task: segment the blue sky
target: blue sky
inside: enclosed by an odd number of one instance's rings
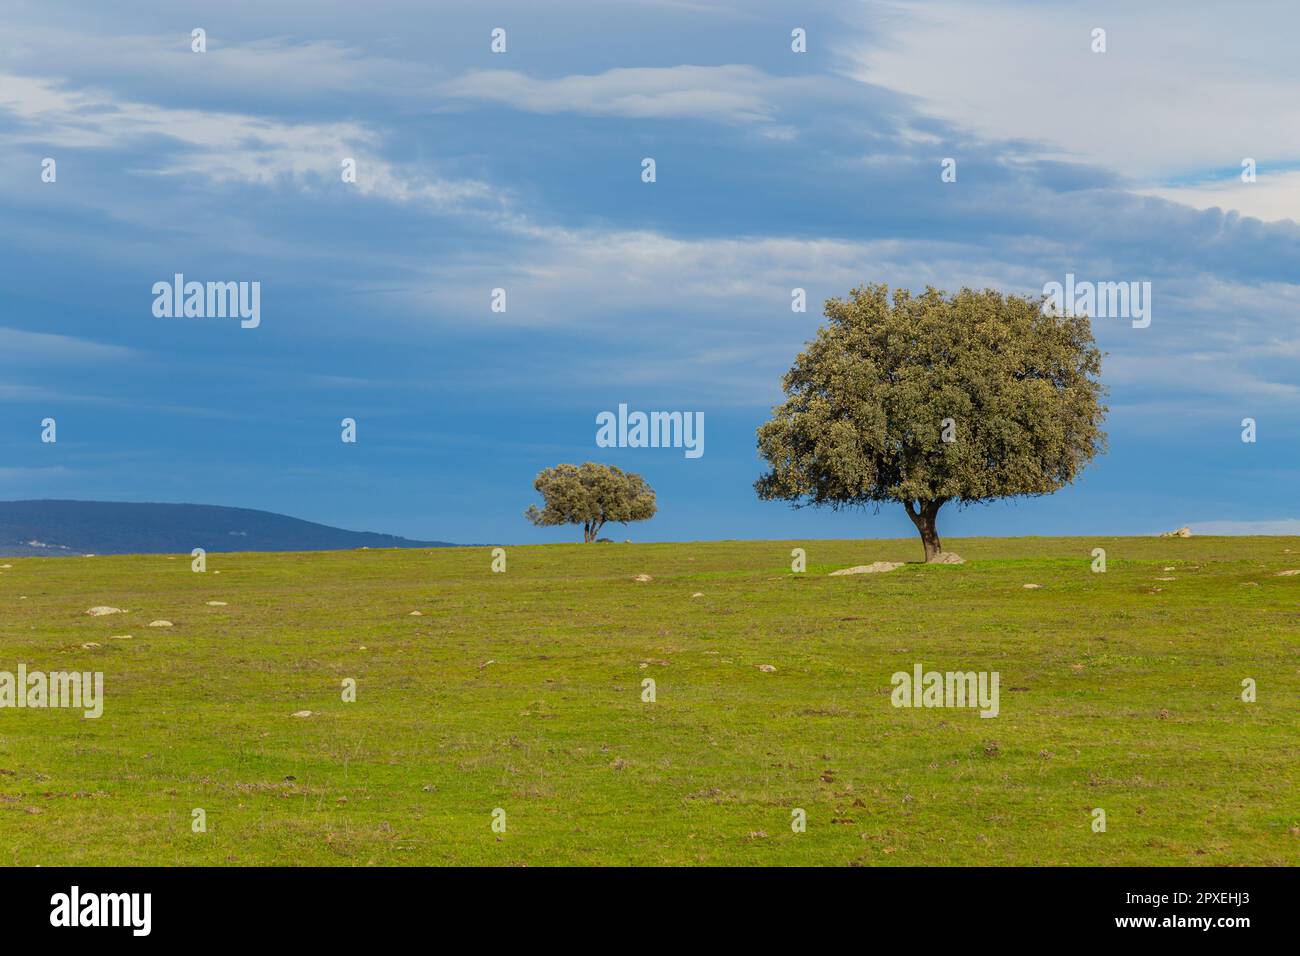
[[[642,473],[660,495],[658,518],[611,534],[638,540],[904,536],[914,532],[898,505],[874,514],[819,513],[756,500],[755,430],[780,398],[779,377],[819,324],[821,301],[863,282],[988,286],[1032,295],[1062,278],[1152,282],[1153,323],[1142,330],[1119,318],[1094,322],[1110,393],[1109,448],[1076,485],[1050,497],[942,513],[944,534],[1145,534],[1190,523],[1199,532],[1300,531],[1300,95],[1300,62],[1289,48],[1300,14],[1287,2],[1221,6],[1178,3],[731,3],[140,2],[114,6],[9,0],[0,18],[0,496],[197,502],[261,508],[349,528],[465,542],[571,541],[573,529],[533,529],[523,518],[537,471],[560,461],[602,460]],[[624,402],[634,409],[704,412],[706,454],[692,461],[675,449],[597,449],[595,416]],[[196,280],[261,282],[263,323],[153,316],[151,285],[178,272]],[[809,312],[790,312],[791,288],[807,289]],[[40,443],[43,418],[58,420],[58,444]],[[342,418],[358,420],[357,444],[339,441]],[[957,159],[957,183],[940,182],[942,158]],[[790,51],[792,28],[807,30],[808,53]],[[1258,442],[1240,441],[1242,418],[1258,421]],[[341,181],[342,158],[357,159],[358,182]],[[491,289],[506,289],[507,312],[490,311]],[[193,28],[207,30],[207,53],[191,52]],[[507,52],[490,52],[493,28],[506,29]],[[642,158],[656,159],[657,182],[641,182]],[[43,158],[57,160],[57,182],[41,182]],[[1107,52],[1091,52],[1093,28],[1106,29]],[[1240,181],[1245,157],[1257,161],[1257,181]]]

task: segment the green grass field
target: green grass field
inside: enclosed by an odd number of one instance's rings
[[[207,573],[192,573],[188,555],[1,560],[0,669],[103,671],[105,712],[97,721],[70,710],[0,709],[0,864],[42,864],[759,864],[874,865],[1077,864],[1295,864],[1300,857],[1300,581],[1300,538],[955,538],[944,545],[969,560],[965,566],[908,566],[886,574],[828,577],[828,570],[880,560],[918,560],[919,541],[817,541],[509,547],[507,573],[491,573],[489,548],[209,556]],[[982,720],[974,710],[893,708],[890,675],[920,662],[928,669],[1000,672],[1000,716]],[[807,573],[791,574],[790,549],[807,548]],[[1092,548],[1107,549],[1107,573],[1090,571]],[[85,610],[111,604],[130,613],[94,619]],[[791,809],[806,810],[807,832],[791,832]],[[205,809],[207,833],[191,832],[192,809]],[[1257,681],[1257,702],[1241,701],[1243,678]],[[1106,810],[1106,833],[1092,832],[1092,808]],[[344,678],[357,680],[356,702],[341,700]],[[492,831],[493,809],[506,810],[506,832]],[[641,701],[645,678],[656,681],[657,701]]]

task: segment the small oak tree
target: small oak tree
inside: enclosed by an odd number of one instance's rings
[[[754,484],[760,499],[789,499],[796,506],[863,507],[893,501],[902,503],[921,536],[926,562],[942,552],[935,516],[945,503],[971,504],[1005,497],[1049,494],[1074,480],[1086,463],[1105,448],[1100,360],[1087,317],[1044,313],[1043,300],[964,289],[952,296],[930,287],[919,296],[881,284],[853,289],[847,299],[829,299],[824,312],[828,320],[782,380],[787,399],[758,430],[758,449],[771,468]]]
[[[534,481],[534,487],[543,496],[544,506],[540,511],[534,504],[527,509],[524,516],[535,525],[544,526],[567,524],[582,524],[585,543],[595,541],[602,526],[609,521],[619,523],[646,520],[654,516],[657,509],[655,494],[640,475],[624,472],[617,467],[587,462],[580,466],[562,464],[543,470]]]

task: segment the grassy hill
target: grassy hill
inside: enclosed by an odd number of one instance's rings
[[[907,540],[510,547],[506,573],[492,574],[488,548],[210,556],[207,574],[192,573],[188,557],[146,556],[0,560],[0,668],[102,670],[106,710],[97,721],[68,710],[0,710],[0,864],[942,864],[1293,864],[1300,853],[1300,574],[1300,538],[1030,538],[946,540],[966,566],[907,566],[889,573],[831,578],[828,570],[880,560],[916,560],[920,544]],[[982,720],[974,710],[893,708],[890,675],[923,667],[1000,672],[1000,716]],[[790,548],[807,548],[807,573],[790,573]],[[1107,549],[1107,573],[1090,572],[1092,548]],[[791,832],[791,809],[806,810],[807,832]],[[106,618],[84,615],[94,604],[129,610]],[[192,809],[206,810],[207,833],[191,832]],[[1241,701],[1242,679],[1257,681],[1258,702]],[[657,702],[641,702],[643,679],[657,681]],[[1106,811],[1107,832],[1092,833],[1092,809]],[[493,809],[506,810],[506,833],[491,831]],[[340,700],[345,678],[357,680],[356,702]]]

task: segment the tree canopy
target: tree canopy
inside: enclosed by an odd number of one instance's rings
[[[965,288],[953,295],[929,287],[921,295],[879,284],[852,289],[848,298],[827,300],[824,324],[782,380],[787,398],[758,430],[758,449],[771,468],[754,484],[760,499],[787,499],[799,506],[842,508],[901,501],[919,532],[928,562],[942,551],[934,517],[945,503],[971,504],[1005,497],[1048,494],[1073,481],[1088,461],[1105,449],[1103,390],[1100,380],[1100,358],[1087,316],[1063,316],[1043,310],[1043,300]]]
[[[544,506],[541,510],[532,504],[525,513],[525,517],[536,526],[579,524],[583,526],[585,543],[594,541],[605,523],[612,521],[618,523],[646,520],[654,516],[657,510],[655,493],[640,475],[622,471],[618,467],[587,462],[582,465],[562,464],[540,471],[534,482],[535,489],[542,495]]]

